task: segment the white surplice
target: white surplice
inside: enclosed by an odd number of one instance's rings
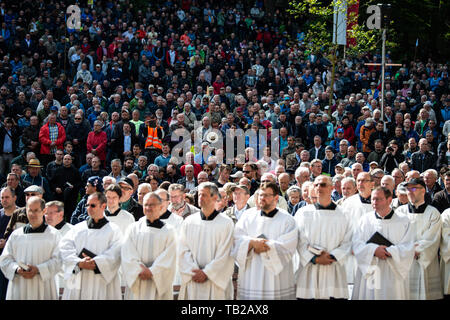
[[[0,258],[0,267],[5,277],[9,280],[6,297],[7,300],[58,300],[58,295],[56,281],[55,277],[61,267],[61,263],[59,256],[58,245],[61,237],[58,230],[48,225],[43,233],[32,233],[24,234],[24,227],[14,230],[8,240]],[[18,262],[36,266],[39,270],[39,274],[35,275],[32,279],[27,279],[15,273],[18,267]]]
[[[315,205],[307,205],[300,215],[296,214],[295,219],[297,223],[299,232],[299,240],[297,248],[300,258],[300,266],[298,272],[296,298],[307,299],[348,298],[348,294],[347,281],[345,267],[345,261],[351,250],[351,245],[352,229],[347,217],[338,205],[335,210],[316,209]],[[336,258],[336,261],[329,265],[325,265],[313,264],[311,260],[315,256],[308,248],[308,246],[323,249]]]
[[[120,252],[122,237],[121,231],[118,226],[112,223],[108,223],[99,229],[88,229],[87,220],[76,225],[61,239],[60,246],[61,257],[63,264],[63,269],[66,285],[62,299],[65,300],[121,300],[122,298],[120,283],[118,272],[120,265]],[[86,249],[97,255],[94,259],[101,274],[95,274],[93,270],[81,269],[80,273],[73,273],[76,265],[82,260],[79,256],[83,249]]]
[[[178,253],[179,248],[178,250],[179,241],[178,239],[179,235],[179,231],[181,227],[181,225],[184,219],[180,216],[174,213],[171,213],[169,217],[165,219],[160,218],[161,221],[170,225],[175,228],[176,241],[177,251],[175,276],[173,282],[173,286],[179,286],[181,283],[181,277],[179,272]]]
[[[130,226],[125,235],[121,251],[121,264],[124,277],[127,285],[125,295],[125,299],[130,300],[173,300],[172,288],[172,284],[175,272],[176,254],[176,242],[175,229],[171,226],[166,224],[160,229],[153,227],[147,225],[147,218],[144,216]],[[139,275],[142,271],[141,264],[143,264],[150,270],[153,276],[150,280],[140,280]]]
[[[353,236],[353,249],[358,265],[355,281],[353,289],[352,299],[361,300],[404,300],[409,299],[409,288],[408,277],[414,257],[414,248],[413,235],[408,217],[398,215],[394,213],[391,218],[382,219],[377,217],[375,212],[371,212],[361,218],[360,223]],[[378,232],[393,244],[386,249],[392,256],[384,261],[374,256],[375,251],[379,245],[367,242],[375,232]]]
[[[410,289],[410,299],[415,300],[429,300],[440,299],[443,297],[441,280],[438,257],[438,251],[440,244],[442,223],[439,211],[431,205],[427,205],[424,213],[410,213],[408,204],[399,207],[395,213],[406,215],[410,220],[412,230],[413,228],[415,251],[420,253],[419,258],[414,260],[409,275],[410,281],[409,285]]]
[[[231,300],[233,296],[232,276],[234,269],[234,259],[230,256],[233,243],[234,224],[231,218],[220,212],[213,220],[201,220],[200,211],[187,217],[183,222],[180,230],[179,255],[179,269],[181,277],[181,285],[178,299],[183,300]],[[209,279],[202,283],[193,282],[192,278],[193,274],[192,269],[202,269]]]
[[[58,291],[59,293],[59,289],[60,289],[65,287],[64,274],[61,268],[57,275],[56,274],[56,279]],[[67,233],[67,232],[73,228],[73,225],[69,223],[65,223],[62,228],[58,230],[62,239]]]
[[[441,215],[442,227],[442,233],[440,249],[441,260],[440,263],[441,275],[443,286],[443,293],[446,295],[450,295],[450,208],[444,211]]]
[[[292,263],[292,258],[297,246],[298,236],[298,232],[295,221],[292,216],[287,213],[279,211],[272,217],[262,216],[259,210],[243,214],[236,224],[234,234],[234,243],[232,254],[236,261],[239,267],[237,295],[237,299],[280,300],[295,299],[295,281]],[[261,235],[263,235],[269,240],[265,243],[270,247],[269,251],[257,255],[254,250],[248,251],[250,240],[257,238]]]
[[[129,226],[135,222],[135,218],[132,214],[125,210],[121,209],[117,215],[109,215],[105,217],[110,221],[110,222],[115,224],[120,228],[122,235],[125,235],[126,231]]]
[[[367,213],[373,211],[373,209],[370,203],[362,203],[359,193],[358,193],[350,197],[345,200],[342,205],[342,209],[347,216],[351,224],[353,232],[357,229],[359,224],[359,220]],[[352,254],[349,255],[345,264],[346,272],[347,276],[347,280],[349,284],[353,284],[355,278],[357,267],[356,257]]]

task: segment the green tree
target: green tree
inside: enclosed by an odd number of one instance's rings
[[[333,97],[333,93],[336,65],[338,58],[337,54],[340,47],[333,39],[333,34],[338,28],[337,23],[333,23],[333,15],[342,12],[346,12],[346,7],[341,6],[346,0],[335,0],[331,2],[323,0],[304,0],[300,1],[290,1],[290,8],[286,10],[296,18],[306,19],[304,27],[306,29],[304,42],[311,53],[321,55],[327,58],[332,64],[330,90],[329,105],[328,114],[331,115],[331,108]],[[345,53],[352,56],[357,56],[375,50],[380,38],[380,31],[376,30],[369,30],[364,26],[359,25],[355,13],[346,18],[348,23],[355,23],[352,29],[347,31],[347,37],[354,37],[357,45],[349,47]],[[356,0],[347,0],[347,6],[353,5]]]

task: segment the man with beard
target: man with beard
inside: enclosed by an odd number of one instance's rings
[[[184,189],[183,185],[177,184],[171,184],[168,191],[170,196],[170,204],[168,208],[169,211],[180,216],[184,219],[190,215],[199,212],[198,208],[186,202],[185,197]]]

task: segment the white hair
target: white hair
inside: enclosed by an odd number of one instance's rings
[[[302,174],[302,173],[306,173],[307,171],[308,175],[310,174],[310,170],[306,167],[298,167],[295,172],[295,176],[296,178]]]

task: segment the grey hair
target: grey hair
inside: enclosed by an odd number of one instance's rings
[[[332,179],[333,186],[334,185],[338,182],[343,180],[344,178],[344,176],[340,174],[336,174]]]
[[[198,191],[203,190],[201,189],[207,188],[209,191],[211,196],[217,195],[219,198],[219,190],[216,184],[211,182],[202,182],[198,187]]]
[[[342,185],[348,182],[351,182],[356,189],[357,183],[356,185],[356,180],[352,177],[346,177],[342,179],[341,182]]]
[[[287,191],[286,190],[286,195],[287,193],[288,197],[293,193],[297,192],[297,193],[301,194],[301,188],[297,186],[294,185],[294,186],[289,187]]]
[[[308,174],[310,174],[310,170],[306,167],[298,167],[295,172],[295,176],[296,178],[302,174],[304,172],[308,172]]]
[[[153,192],[150,192],[148,193],[144,196],[143,201],[144,202],[149,198],[153,198],[158,199],[156,200],[160,203],[162,203],[162,199],[161,198],[157,193]]]
[[[146,188],[150,190],[152,190],[152,188],[150,184],[148,183],[143,183],[139,184],[138,188],[138,192],[139,192],[143,189]]]

